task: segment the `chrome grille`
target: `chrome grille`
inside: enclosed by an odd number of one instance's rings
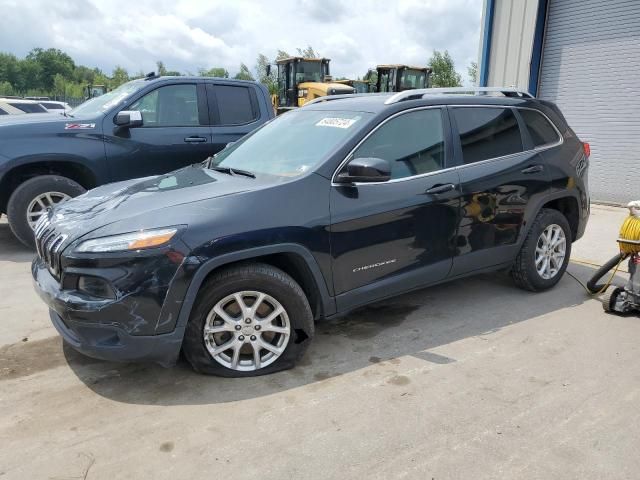
[[[60,250],[64,242],[67,238],[67,235],[57,233],[47,217],[36,225],[35,234],[36,247],[38,255],[43,261],[52,275],[59,280],[61,271]]]

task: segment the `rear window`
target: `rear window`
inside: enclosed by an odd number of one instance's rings
[[[64,106],[60,104],[55,103],[39,102],[41,105],[47,109],[64,109]]]
[[[453,108],[453,113],[459,132],[463,158],[463,162],[467,164],[517,153],[523,151],[522,138],[517,120],[512,110],[507,108],[465,107]]]
[[[519,112],[523,119],[535,147],[551,144],[558,142],[560,138],[558,133],[546,117],[537,111],[531,110],[519,109]]]
[[[246,87],[242,87],[226,85],[215,85],[214,88],[220,118],[219,125],[233,125],[249,123],[257,119],[258,115],[257,108],[255,108],[250,89]]]
[[[9,102],[8,104],[26,113],[46,113],[46,109],[39,104],[35,103],[34,104],[26,103],[13,103]]]

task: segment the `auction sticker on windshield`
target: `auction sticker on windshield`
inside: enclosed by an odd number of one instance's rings
[[[317,123],[316,122],[316,126],[332,127],[346,129],[352,126],[360,117],[357,117],[352,119],[346,118],[328,117],[324,118]]]

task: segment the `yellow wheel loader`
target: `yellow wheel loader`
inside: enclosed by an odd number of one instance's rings
[[[329,59],[321,58],[288,57],[276,61],[278,78],[278,92],[272,98],[277,115],[301,106],[307,102],[319,97],[330,95],[349,94],[355,93],[355,89],[349,85],[333,82],[329,72]]]

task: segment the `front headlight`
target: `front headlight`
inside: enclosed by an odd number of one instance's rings
[[[178,228],[166,228],[146,230],[92,239],[81,242],[75,250],[76,252],[85,253],[112,252],[137,250],[162,246],[168,242],[177,233]]]

